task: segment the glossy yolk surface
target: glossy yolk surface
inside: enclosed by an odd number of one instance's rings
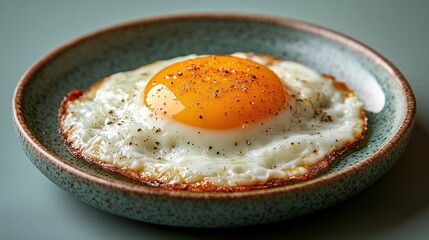
[[[158,73],[149,81],[142,96],[143,103],[152,110],[155,117],[167,117],[192,126],[210,129],[226,129],[238,127],[245,127],[249,124],[277,115],[287,104],[287,96],[283,85],[277,75],[266,67],[250,60],[228,56],[211,56],[182,61],[169,66]]]

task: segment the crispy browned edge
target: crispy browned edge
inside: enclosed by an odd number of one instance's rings
[[[118,173],[124,176],[138,181],[154,187],[158,187],[170,190],[181,190],[199,192],[233,192],[246,191],[286,185],[307,180],[313,177],[319,172],[327,167],[338,157],[345,153],[348,149],[357,148],[362,140],[367,129],[367,120],[365,112],[363,108],[361,108],[361,118],[363,122],[363,129],[362,134],[358,136],[353,140],[345,144],[340,148],[330,153],[322,160],[315,164],[308,166],[306,174],[299,176],[295,176],[287,178],[278,179],[274,179],[267,182],[261,182],[250,185],[240,186],[216,186],[212,184],[204,182],[200,182],[192,184],[173,184],[163,183],[156,179],[142,178],[138,172],[124,170],[116,167],[112,164],[108,164],[95,159],[84,157],[79,149],[73,148],[71,143],[67,141],[67,133],[63,130],[62,121],[65,116],[68,104],[78,99],[91,89],[96,88],[102,84],[108,77],[99,81],[83,92],[80,90],[75,89],[66,95],[62,101],[58,114],[58,130],[61,135],[66,146],[72,154],[72,155],[89,163],[97,165],[109,172]],[[324,77],[331,79],[336,87],[344,91],[354,94],[352,90],[344,83],[337,81],[333,75],[323,74]]]

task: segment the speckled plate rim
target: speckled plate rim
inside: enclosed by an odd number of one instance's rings
[[[351,178],[368,169],[373,165],[384,160],[383,156],[400,146],[402,140],[412,128],[416,112],[416,101],[410,86],[400,71],[387,59],[369,47],[345,35],[320,26],[292,19],[243,14],[226,14],[204,13],[202,14],[188,14],[164,16],[132,21],[111,26],[85,35],[61,46],[40,59],[24,73],[15,90],[12,103],[13,115],[15,126],[22,138],[27,142],[28,146],[50,165],[75,177],[86,182],[99,185],[108,189],[124,192],[130,194],[177,198],[194,200],[209,199],[259,198],[262,194],[265,197],[280,194],[287,196],[304,190],[311,191],[344,179],[345,176]],[[36,73],[45,65],[61,54],[86,41],[107,33],[137,26],[180,20],[242,20],[288,27],[316,35],[344,46],[366,57],[381,68],[385,70],[396,83],[404,95],[407,103],[405,117],[392,139],[370,156],[351,166],[337,172],[324,175],[303,182],[290,185],[250,191],[222,193],[205,192],[201,193],[192,192],[167,190],[154,187],[137,185],[124,182],[103,176],[97,176],[79,169],[61,158],[46,148],[30,130],[23,115],[22,102],[25,90],[32,77]]]

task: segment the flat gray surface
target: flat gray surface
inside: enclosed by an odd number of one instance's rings
[[[429,79],[429,27],[429,1],[346,1],[276,1],[272,0],[254,1],[229,0],[207,1],[81,1],[8,1],[0,0],[0,7],[0,164],[0,239],[203,239],[231,239],[239,237],[250,239],[311,239],[429,239],[429,173],[429,162],[425,156],[429,135]],[[311,215],[289,221],[255,227],[224,230],[188,229],[159,226],[134,221],[106,213],[86,205],[53,184],[34,167],[21,150],[12,122],[11,101],[14,89],[20,77],[36,60],[55,48],[81,35],[109,25],[131,20],[156,16],[192,12],[237,12],[293,18],[317,24],[346,34],[370,46],[392,61],[407,77],[417,97],[418,108],[414,134],[404,156],[385,176],[365,191],[342,203]]]

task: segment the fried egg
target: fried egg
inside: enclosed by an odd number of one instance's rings
[[[227,56],[208,56],[190,55],[155,62],[132,71],[117,73],[103,79],[85,91],[73,90],[64,98],[59,113],[59,130],[67,146],[75,156],[149,185],[170,189],[197,191],[241,191],[283,185],[296,181],[309,179],[349,148],[356,147],[363,137],[366,127],[366,118],[362,103],[353,91],[332,76],[320,74],[310,68],[299,63],[251,53],[235,53]]]

